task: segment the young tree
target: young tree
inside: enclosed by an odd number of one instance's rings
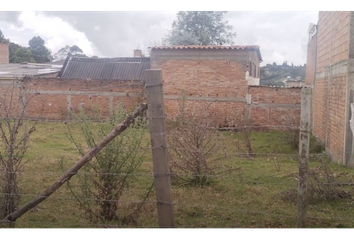
[[[227,21],[223,22],[222,20],[225,13],[225,11],[221,12],[215,11],[190,11],[186,12],[182,11],[177,13],[177,20],[173,21],[172,28],[163,40],[163,44],[168,45],[215,45],[234,44],[233,40],[236,36],[236,33],[232,31],[234,26],[229,25]]]
[[[49,62],[51,59],[50,53],[51,54],[50,50],[45,47],[44,44],[45,43],[43,39],[39,36],[34,36],[29,42],[30,50],[32,51],[34,60],[38,63],[39,63]]]
[[[18,184],[18,174],[25,164],[22,160],[29,146],[30,135],[35,131],[35,126],[37,122],[25,122],[24,120],[27,107],[34,94],[26,94],[22,85],[14,81],[9,83],[9,87],[1,88],[0,91],[0,136],[2,141],[0,143],[0,207],[0,219],[17,210],[20,199],[20,192]]]
[[[75,180],[68,181],[68,187],[80,205],[81,209],[85,212],[85,217],[93,223],[106,223],[114,221],[121,225],[130,224],[136,221],[143,206],[143,203],[149,195],[152,190],[152,183],[143,197],[143,202],[136,205],[126,205],[121,200],[129,189],[129,185],[134,179],[134,175],[138,173],[144,157],[145,152],[141,149],[145,147],[143,140],[146,128],[146,120],[144,115],[135,119],[134,124],[130,126],[127,130],[115,138],[96,155],[89,164],[83,166],[81,174],[78,174],[76,178],[80,187],[76,188],[70,184]],[[68,136],[79,152],[83,157],[86,148],[91,148],[95,147],[97,142],[108,134],[116,124],[125,119],[128,113],[123,104],[119,103],[112,114],[107,121],[102,121],[103,117],[100,111],[101,107],[91,102],[86,105],[82,102],[78,109],[72,107],[71,117],[73,121],[66,123],[68,130]],[[92,201],[86,199],[96,199]]]

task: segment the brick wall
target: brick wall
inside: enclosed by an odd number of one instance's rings
[[[348,59],[349,35],[348,33],[349,29],[350,12],[320,12],[319,15],[318,27],[317,60],[317,72],[321,72],[325,71],[325,67],[336,63]]]
[[[9,63],[9,48],[7,44],[4,44],[0,43],[0,63]]]
[[[346,74],[339,75],[333,76],[329,85],[328,98],[329,96],[328,107],[328,116],[327,133],[328,137],[327,142],[327,147],[330,151],[332,155],[334,161],[341,163],[343,162],[344,153],[345,121],[344,115],[345,117],[346,95]]]
[[[185,96],[185,110],[190,111],[199,111],[210,113],[220,126],[231,126],[238,125],[240,119],[249,116],[253,121],[253,125],[273,125],[288,124],[285,117],[290,115],[296,118],[299,114],[300,89],[290,88],[253,87],[248,85],[248,78],[246,73],[250,70],[250,64],[252,64],[251,76],[255,78],[259,77],[259,56],[255,50],[171,50],[151,51],[151,69],[162,69],[164,99],[167,117],[174,117],[178,114],[181,95]],[[88,102],[99,101],[101,109],[107,116],[112,108],[112,104],[119,99],[128,107],[133,104],[133,93],[141,93],[143,89],[143,83],[136,81],[96,80],[45,78],[29,78],[24,81],[26,90],[33,93],[38,93],[30,105],[26,115],[30,118],[40,118],[50,120],[66,119],[68,115],[68,107],[85,103],[85,109]]]
[[[162,69],[162,75],[164,86],[164,94],[179,94],[183,92],[190,96],[230,96],[244,98],[248,85],[245,74],[249,67],[248,63],[238,63],[227,60],[157,60],[152,62],[151,69]]]
[[[245,50],[153,50],[151,54],[151,69],[162,69],[162,73],[164,88],[164,93],[166,112],[169,117],[177,116],[179,110],[178,99],[183,92],[185,99],[185,109],[188,111],[202,111],[206,109],[217,118],[219,125],[224,126],[236,125],[240,118],[246,115],[250,116],[254,125],[272,125],[289,124],[289,115],[293,116],[296,123],[300,113],[300,89],[292,88],[280,88],[258,87],[249,86],[246,74],[250,69],[250,64],[252,64],[252,69],[251,76],[259,77],[259,59],[256,51]],[[247,98],[252,101],[247,103]]]
[[[313,98],[312,111],[312,124],[313,132],[318,139],[324,143],[327,151],[331,154],[333,161],[345,164],[344,156],[345,148],[346,127],[347,89],[348,84],[347,82],[349,51],[350,12],[320,12],[317,28],[317,34],[308,45],[306,79],[306,83],[315,85],[312,94]]]
[[[316,79],[316,90],[313,96],[315,102],[314,121],[314,126],[313,133],[326,145],[326,149],[330,152],[335,162],[342,163],[344,155],[345,122],[346,92],[346,74],[333,76],[330,80],[326,79]]]
[[[36,79],[26,79],[23,83],[28,94],[36,94],[31,101],[27,110],[27,117],[31,119],[56,120],[63,120],[68,119],[68,109],[70,106],[76,107],[83,103],[85,104],[85,109],[90,108],[90,103],[94,103],[98,102],[104,115],[107,116],[117,102],[122,101],[128,109],[130,108],[136,100],[136,95],[141,93],[143,89],[143,83],[135,81],[86,80],[76,79],[72,80],[53,78],[40,78]],[[245,89],[241,98],[223,95],[205,97],[197,95],[191,95],[185,96],[185,106],[187,111],[203,111],[207,110],[210,115],[214,116],[220,126],[235,126],[244,114],[248,114],[253,121],[253,125],[289,125],[288,115],[293,116],[296,120],[300,115],[300,88],[282,88],[254,86],[250,86]],[[165,94],[164,97],[166,113],[168,118],[172,118],[178,115],[182,94]],[[9,83],[0,83],[2,91],[8,91],[10,86]],[[247,96],[251,101],[247,102]],[[165,83],[164,88],[167,87]]]
[[[250,111],[250,117],[255,125],[280,126],[288,126],[299,125],[301,109],[301,88],[284,88],[276,87],[254,86],[250,86],[249,89],[248,94],[251,94],[252,101]]]
[[[108,116],[110,111],[115,107],[118,101],[122,101],[127,109],[131,108],[135,101],[137,96],[141,93],[143,85],[138,81],[123,81],[101,80],[65,79],[51,78],[33,78],[24,81],[25,88],[29,92],[37,94],[30,103],[27,112],[27,118],[36,118],[48,120],[63,120],[68,118],[68,109],[71,105],[74,108],[78,107],[81,103],[85,103],[85,108],[89,108],[98,104],[103,115]]]

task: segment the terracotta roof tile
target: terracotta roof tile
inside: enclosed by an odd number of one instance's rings
[[[260,47],[257,45],[232,45],[228,46],[220,45],[177,45],[173,46],[159,46],[151,47],[151,50],[178,50],[207,49],[213,50],[214,49],[221,50],[219,49],[232,50],[256,50],[258,54],[260,61],[262,61],[262,58],[260,52]]]

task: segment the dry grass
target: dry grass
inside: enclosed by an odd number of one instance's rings
[[[259,228],[295,227],[297,206],[292,203],[283,201],[278,197],[279,193],[296,186],[296,179],[292,176],[298,172],[298,164],[296,156],[297,151],[282,141],[282,133],[276,132],[254,132],[251,136],[253,151],[257,157],[250,158],[232,155],[225,161],[224,165],[240,169],[218,177],[213,185],[202,188],[173,186],[172,192],[174,205],[175,223],[176,227],[197,228],[222,228],[226,227]],[[66,127],[64,123],[40,123],[32,137],[31,146],[27,153],[25,158],[28,162],[20,177],[20,187],[22,194],[21,205],[25,203],[44,190],[61,175],[59,162],[59,158],[65,158],[67,168],[81,157],[65,135]],[[45,228],[62,227],[105,227],[101,225],[92,225],[85,219],[81,210],[65,185],[59,190],[35,209],[17,220],[15,227],[21,228],[36,227]],[[354,227],[354,219],[351,213],[354,209],[353,198],[334,201],[325,201],[310,205],[308,213],[309,219],[309,227]],[[147,203],[138,221],[125,227],[158,227],[157,214],[155,203]],[[123,196],[124,201],[136,201],[153,179],[147,176],[138,176],[135,181],[130,187],[129,193]],[[227,142],[228,153],[245,153],[246,149],[239,148],[237,142],[242,138],[236,133],[231,134],[224,131]],[[341,181],[351,181],[354,176],[354,171],[337,165],[329,164],[331,170],[342,175]],[[152,173],[152,162],[150,150],[145,150],[146,154],[140,173],[146,175]],[[294,154],[290,155],[271,157],[259,154],[264,152]],[[316,161],[311,161],[309,167],[314,168],[321,164]],[[154,192],[150,197],[149,201],[156,201]],[[149,142],[149,135],[147,131],[145,140]],[[122,203],[129,208],[130,203]],[[76,177],[73,177],[73,185]]]

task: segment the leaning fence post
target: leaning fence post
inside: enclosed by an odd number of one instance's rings
[[[149,122],[150,134],[152,151],[153,161],[154,182],[155,184],[157,206],[159,227],[170,228],[174,227],[173,208],[172,204],[171,187],[170,174],[167,156],[166,132],[165,123],[164,109],[162,85],[162,77],[161,70],[145,70],[145,80],[147,96],[148,111],[147,111]]]
[[[298,205],[297,220],[297,227],[302,228],[306,227],[306,218],[308,203],[307,185],[308,177],[308,164],[309,152],[310,138],[309,134],[310,130],[310,118],[311,96],[311,88],[303,87],[301,93],[301,117],[300,126],[299,149],[299,161],[298,194],[298,200],[297,207]]]

